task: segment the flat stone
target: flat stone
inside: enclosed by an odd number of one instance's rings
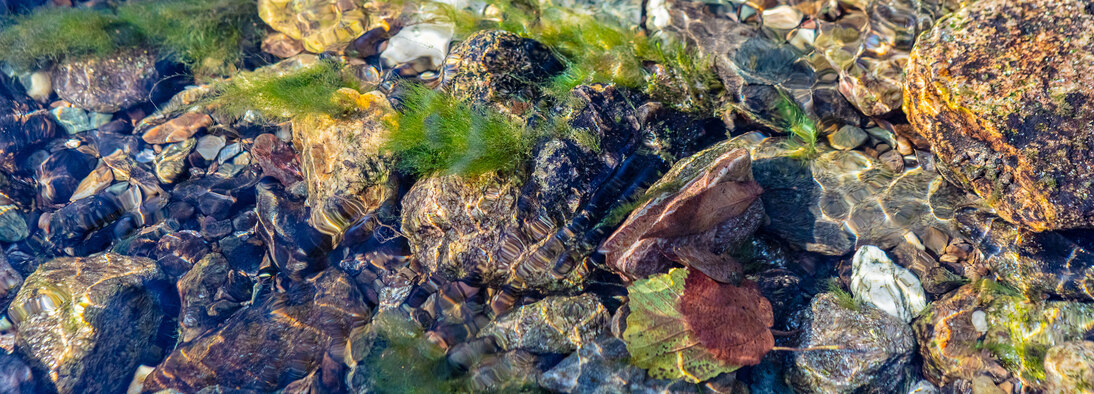
[[[112,113],[146,101],[152,87],[160,76],[155,67],[156,54],[143,50],[131,50],[106,58],[95,58],[61,63],[52,72],[52,84],[58,96],[71,103],[76,107],[91,111]]]
[[[787,5],[784,5],[764,10],[762,14],[763,18],[763,25],[770,28],[788,30],[796,27],[802,22],[803,13],[794,7]]]
[[[92,196],[105,189],[112,184],[115,178],[113,170],[102,161],[100,161],[96,168],[81,181],[77,186],[69,201],[74,201]]]
[[[173,183],[177,177],[183,173],[187,165],[186,158],[194,148],[196,144],[196,140],[192,138],[181,142],[168,145],[156,158],[154,162],[156,176],[162,183]]]
[[[153,127],[144,132],[141,139],[150,144],[162,144],[180,142],[190,138],[201,129],[213,125],[213,121],[211,117],[203,113],[189,112],[181,115],[162,124]]]
[[[206,160],[210,161],[214,160],[225,145],[226,141],[225,137],[213,135],[207,135],[200,138],[197,142],[196,151]]]
[[[50,71],[36,71],[20,78],[20,82],[24,87],[27,95],[41,103],[47,102],[50,98],[53,92],[51,77]]]
[[[280,58],[288,58],[296,55],[300,53],[304,50],[303,46],[301,42],[293,39],[284,33],[271,33],[264,38],[261,44],[261,51],[269,53]]]
[[[1094,226],[1094,129],[1089,126],[1094,120],[1094,19],[1088,0],[983,0],[961,9],[921,37],[908,62],[903,108],[916,131],[927,139],[938,158],[939,169],[952,181],[984,197],[1002,218],[1035,231]]]
[[[480,337],[493,336],[504,350],[524,350],[536,353],[570,353],[585,343],[591,342],[607,329],[609,317],[606,309],[593,294],[588,293],[572,297],[554,296],[520,307],[500,317],[483,328],[479,333]]]
[[[869,137],[867,133],[862,129],[856,126],[846,125],[836,131],[828,136],[829,144],[834,148],[842,150],[850,150],[862,145]]]
[[[420,71],[437,69],[441,66],[448,51],[449,45],[453,38],[454,28],[451,24],[420,23],[412,25],[401,30],[389,40],[387,47],[380,56],[388,66],[392,66],[415,61],[420,59],[424,62]]]

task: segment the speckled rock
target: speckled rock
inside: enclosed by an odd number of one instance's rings
[[[920,282],[912,272],[893,263],[883,251],[874,246],[867,245],[860,248],[853,257],[851,282],[850,287],[853,294],[858,298],[908,323],[926,309],[926,298]]]
[[[984,280],[964,286],[950,293],[947,297],[932,303],[927,311],[914,325],[923,359],[923,373],[927,379],[942,387],[960,380],[970,380],[983,375],[996,383],[1011,379],[1021,380],[1024,385],[1036,390],[1045,390],[1045,378],[1038,373],[1030,373],[1041,368],[1029,368],[1028,363],[1041,364],[1043,355],[1054,345],[1082,339],[1094,326],[1094,305],[1075,302],[1053,301],[1030,301],[1011,287]],[[974,319],[982,311],[988,329],[982,333],[976,326]]]
[[[568,297],[562,296],[553,296],[518,308],[500,317],[483,328],[478,335],[494,337],[502,349],[511,350],[519,349],[537,353],[569,353],[586,343],[590,342],[606,331],[609,318],[607,311],[595,295],[586,293],[579,296]]]
[[[805,331],[800,347],[827,346],[837,346],[836,350],[813,350],[793,353],[794,366],[788,370],[787,382],[799,392],[816,393],[846,392],[883,393],[899,392],[911,385],[912,363],[915,347],[915,336],[910,327],[898,318],[867,305],[861,305],[854,310],[843,307],[832,294],[826,293],[815,296],[807,313]]]
[[[94,58],[62,63],[55,68],[52,74],[52,82],[57,95],[75,106],[89,111],[111,113],[147,101],[150,90],[160,77],[155,67],[155,54],[142,50],[132,50],[106,58]]]
[[[0,242],[18,242],[29,236],[29,230],[25,219],[23,215],[17,207],[13,205],[4,205],[0,207]]]
[[[174,143],[166,146],[160,154],[155,157],[154,164],[155,172],[157,177],[162,183],[169,184],[174,182],[178,176],[182,174],[186,168],[187,163],[186,159],[196,145],[196,139],[190,138],[180,142]]]
[[[339,271],[330,268],[306,280],[286,283],[287,289],[270,294],[246,309],[234,315],[216,330],[206,333],[175,349],[144,381],[144,391],[174,389],[186,392],[194,392],[210,386],[219,385],[237,389],[269,392],[283,388],[291,382],[315,372],[329,351],[343,352],[351,330],[367,323],[370,313],[354,282]]]
[[[154,341],[166,308],[170,305],[167,296],[153,289],[165,289],[164,277],[153,260],[112,254],[100,254],[89,257],[57,258],[44,263],[27,279],[9,309],[9,315],[17,328],[16,349],[22,356],[34,361],[35,373],[48,377],[60,393],[99,392],[124,392],[141,358]]]
[[[1001,217],[1036,231],[1094,226],[1094,150],[1094,133],[1088,125],[1094,118],[1090,100],[1094,94],[1094,19],[1088,1],[987,0],[975,3],[953,14],[922,37],[908,63],[904,110],[917,131],[928,140],[947,178],[975,192],[989,201]]]
[[[357,116],[346,119],[333,119],[324,115],[311,115],[299,117],[292,121],[293,143],[300,154],[300,162],[307,185],[308,193],[307,204],[312,208],[309,222],[318,230],[337,237],[347,228],[359,222],[367,216],[376,214],[382,209],[391,210],[395,200],[397,185],[390,155],[381,153],[380,148],[387,135],[387,128],[383,125],[394,113],[386,99],[376,91],[359,96],[358,102],[361,108]],[[391,214],[385,210],[381,215]]]
[[[562,70],[562,64],[544,44],[522,37],[516,34],[498,30],[487,30],[475,33],[460,43],[454,46],[445,60],[442,84],[457,97],[483,103],[500,102],[504,108],[511,101],[527,101],[537,97],[538,91],[536,84],[545,80],[552,75]]]
[[[1045,355],[1044,366],[1046,374],[1046,391],[1052,393],[1067,393],[1076,390],[1086,392],[1094,389],[1094,341],[1073,341],[1057,345],[1049,349]]]

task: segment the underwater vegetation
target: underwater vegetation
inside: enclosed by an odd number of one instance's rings
[[[476,107],[461,101],[450,95],[418,85],[409,88],[402,102],[404,108],[394,120],[387,123],[390,133],[389,139],[383,148],[396,154],[400,168],[411,173],[422,175],[443,174],[458,174],[472,177],[496,171],[512,171],[529,155],[534,136],[539,133],[529,130],[526,126],[494,110]]]
[[[233,78],[214,84],[212,97],[206,103],[218,113],[232,119],[242,118],[251,110],[260,111],[262,116],[285,120],[304,114],[321,113],[337,117],[349,114],[354,108],[353,103],[347,100],[340,100],[338,90],[344,88],[354,88],[357,84],[341,72],[338,65],[329,61],[321,61],[315,64],[281,74],[267,71],[248,72],[236,74]]]
[[[168,0],[164,1],[124,1],[113,8],[44,8],[30,14],[13,16],[0,21],[0,47],[7,48],[0,54],[0,58],[21,69],[40,68],[69,59],[107,56],[128,48],[151,48],[157,50],[161,57],[183,62],[197,75],[222,75],[232,72],[243,59],[243,52],[258,34],[256,2],[247,0]]]
[[[454,377],[456,371],[447,363],[444,350],[427,340],[423,331],[408,320],[392,312],[384,312],[376,315],[371,323],[370,331],[374,338],[367,354],[360,363],[367,368],[369,380],[372,388],[381,393],[397,393],[401,394],[455,392],[467,387],[466,381]]]
[[[813,158],[816,154],[816,146],[819,133],[816,123],[804,110],[784,92],[780,90],[781,98],[776,106],[777,125],[790,136],[790,142],[798,148],[797,156],[804,158]]]

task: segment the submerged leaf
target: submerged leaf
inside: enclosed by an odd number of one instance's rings
[[[700,344],[698,338],[688,329],[677,305],[685,291],[685,280],[689,275],[688,269],[673,269],[667,274],[655,275],[647,279],[638,281],[628,288],[631,312],[627,319],[627,327],[623,335],[634,365],[646,369],[651,377],[661,379],[682,379],[695,383],[710,379],[721,373],[731,372],[739,368],[716,358]]]
[[[680,309],[687,326],[703,346],[708,349],[716,358],[725,362],[741,365],[756,365],[775,344],[770,328],[773,324],[773,310],[768,300],[762,295],[754,282],[744,280],[737,286],[716,281],[699,272],[694,272],[686,278],[683,296],[680,301]]]

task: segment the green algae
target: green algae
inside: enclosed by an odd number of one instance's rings
[[[391,133],[384,149],[394,153],[398,160],[398,166],[405,171],[419,175],[456,174],[473,177],[493,172],[511,172],[530,155],[533,138],[537,133],[524,125],[496,111],[462,102],[451,95],[439,92],[418,85],[411,86],[402,101],[403,108],[395,119],[386,124]]]
[[[165,1],[133,1],[120,3],[116,8],[46,7],[29,14],[10,17],[0,22],[0,47],[7,49],[0,54],[0,59],[20,69],[42,68],[65,60],[93,57],[106,57],[126,49],[139,47],[156,50],[163,57],[183,62],[197,75],[224,75],[231,72],[243,59],[243,51],[257,35],[257,14],[255,2],[244,0],[169,0]]]
[[[843,289],[837,278],[831,278],[827,284],[827,289],[835,298],[838,305],[848,310],[857,311],[861,311],[861,304],[854,297],[851,293]]]
[[[356,83],[344,75],[337,64],[325,60],[315,64],[282,74],[266,71],[239,73],[231,79],[213,85],[213,96],[204,103],[218,113],[231,119],[240,119],[249,111],[258,111],[262,116],[274,119],[287,120],[299,115],[321,113],[336,117],[349,115],[355,106],[346,100],[338,100],[338,90],[342,88],[353,88]]]
[[[447,362],[443,349],[427,340],[424,332],[410,321],[394,312],[381,312],[373,318],[370,329],[373,339],[367,355],[359,362],[367,371],[366,375],[371,384],[369,388],[378,393],[405,394],[455,392],[466,389],[467,384],[464,380],[456,377],[456,371]]]
[[[783,129],[790,137],[790,141],[798,150],[796,156],[804,158],[812,158],[816,156],[817,152],[816,148],[819,132],[814,120],[809,117],[802,108],[785,93],[780,90],[781,98],[775,108],[776,119],[777,125]]]

